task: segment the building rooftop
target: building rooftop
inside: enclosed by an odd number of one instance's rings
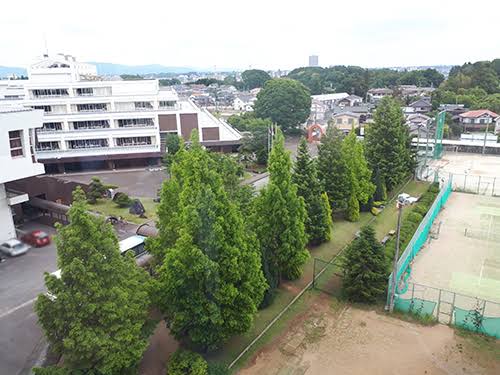
[[[479,110],[474,110],[463,113],[459,115],[460,117],[467,118],[475,118],[480,117],[484,115],[488,115],[494,118],[496,118],[500,116],[494,112],[491,111],[486,109],[481,109]]]
[[[14,104],[10,105],[6,104],[1,104],[0,107],[0,113],[5,113],[22,112],[31,111],[34,109]]]

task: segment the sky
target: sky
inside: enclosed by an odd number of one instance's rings
[[[79,1],[63,0],[2,1],[2,20],[0,24],[0,65],[25,67],[45,51],[45,43],[50,54],[63,53],[74,55],[81,61],[109,62],[133,65],[156,64],[193,67],[214,70],[258,68],[265,69],[288,69],[307,65],[309,55],[318,55],[320,66],[341,65],[357,65],[365,67],[378,67],[461,64],[465,62],[500,58],[500,29],[496,18],[500,13],[500,0],[476,0],[472,2],[461,0],[423,0],[415,1],[393,0],[322,0],[251,0],[193,0],[189,1],[157,0],[85,0]]]

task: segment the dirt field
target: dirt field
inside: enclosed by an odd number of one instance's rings
[[[433,239],[425,245],[417,256],[412,266],[411,281],[417,283],[444,289],[500,303],[500,237],[496,238],[500,230],[500,198],[453,192],[444,207],[435,220],[433,228],[434,233],[440,225],[438,238]]]
[[[407,322],[372,311],[361,310],[336,304],[333,309],[331,297],[319,297],[317,302],[307,314],[296,319],[288,331],[282,336],[277,338],[254,357],[247,368],[240,370],[240,375],[291,375],[314,374],[371,375],[402,374],[406,375],[419,374],[462,374],[491,375],[500,373],[500,361],[497,355],[475,350],[467,340],[456,335],[452,329],[444,325],[428,327]]]

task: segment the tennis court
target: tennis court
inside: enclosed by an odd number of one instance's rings
[[[411,282],[427,285],[446,290],[495,302],[500,302],[500,199],[494,197],[453,192],[448,199],[447,203],[435,219],[429,240],[412,263]]]

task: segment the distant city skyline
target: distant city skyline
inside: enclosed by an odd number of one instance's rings
[[[321,55],[320,65],[357,65],[369,68],[403,66],[453,65],[500,57],[500,42],[495,22],[482,22],[480,28],[472,26],[470,12],[453,1],[447,0],[442,1],[420,0],[418,7],[395,0],[370,1],[359,0],[354,7],[344,2],[327,3],[317,0],[298,5],[289,2],[256,0],[250,6],[236,7],[233,1],[225,0],[182,2],[157,2],[145,0],[140,3],[89,0],[77,8],[69,7],[67,1],[55,0],[49,3],[27,0],[20,9],[18,3],[8,2],[2,6],[4,17],[1,24],[0,65],[26,67],[36,56],[44,53],[46,44],[51,55],[60,52],[74,55],[81,61],[94,61],[134,65],[155,64],[193,67],[209,70],[243,70],[248,68],[275,69],[289,69],[308,65],[308,55]],[[486,0],[477,0],[472,7],[484,14],[500,14],[500,3]]]

